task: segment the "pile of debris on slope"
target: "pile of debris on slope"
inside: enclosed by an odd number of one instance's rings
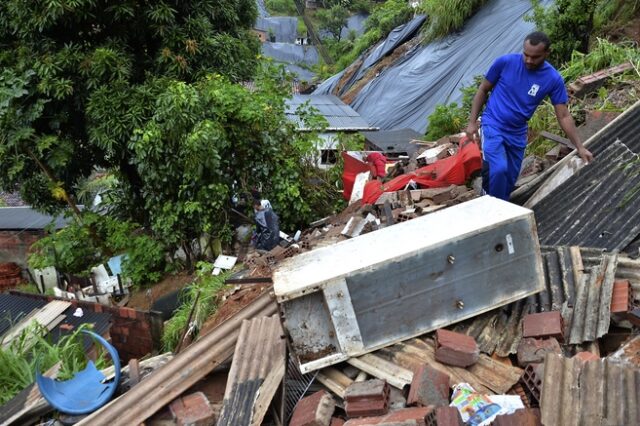
[[[119,397],[81,420],[79,424],[244,424],[339,425],[413,424],[426,425],[471,424],[639,424],[639,393],[640,260],[636,260],[638,234],[634,167],[638,152],[639,102],[584,143],[597,155],[594,163],[566,174],[562,183],[538,176],[539,188],[548,188],[531,210],[488,197],[476,197],[475,192],[464,186],[384,192],[374,204],[354,203],[339,215],[319,221],[297,239],[246,261],[248,272],[229,280],[241,287],[254,289],[251,300],[216,324],[147,377],[132,386],[119,388]],[[554,167],[559,170],[574,157],[572,153]]]

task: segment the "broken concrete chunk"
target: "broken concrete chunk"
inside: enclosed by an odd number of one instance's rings
[[[562,354],[562,350],[556,338],[545,339],[527,338],[523,338],[520,342],[517,351],[518,364],[524,368],[527,364],[544,362],[545,354],[552,352],[560,355]]]
[[[214,420],[214,413],[206,396],[201,392],[196,392],[191,394],[180,397],[173,401],[169,406],[172,415],[177,424],[181,426],[191,425],[196,426],[204,426],[212,424]]]
[[[449,375],[439,370],[433,368],[427,365],[423,365],[416,372],[415,370],[407,401],[407,405],[427,406],[432,405],[436,407],[449,405],[450,387],[450,380]]]
[[[335,409],[335,402],[332,396],[325,391],[319,391],[299,401],[295,408],[290,422],[290,426],[329,426],[332,420],[332,416]]]
[[[449,365],[461,367],[467,367],[477,362],[479,357],[479,349],[475,340],[473,337],[443,329],[436,330],[435,339],[436,348],[435,353],[435,359],[440,362]]]
[[[434,410],[427,416],[426,420],[427,426],[463,426],[463,422],[462,418],[458,409],[454,407],[445,406],[443,407],[439,407]]]

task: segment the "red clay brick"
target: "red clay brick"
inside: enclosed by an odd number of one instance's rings
[[[414,372],[413,378],[407,399],[407,405],[427,406],[432,405],[436,407],[449,405],[450,383],[450,379],[447,374],[431,367],[427,365],[424,365]]]
[[[427,426],[463,426],[462,418],[457,408],[453,407],[446,406],[444,407],[439,407],[434,410],[427,416],[426,420]]]
[[[330,426],[344,426],[345,422],[345,420],[337,417],[333,417],[331,420]]]
[[[500,415],[496,417],[493,423],[494,426],[541,426],[542,424],[540,418],[540,410],[535,408],[527,408],[516,410],[513,414],[505,415]]]
[[[552,312],[547,312],[525,315],[523,322],[523,337],[554,337],[560,341],[563,341],[563,320],[559,311],[550,311]]]
[[[629,312],[632,308],[632,295],[631,288],[630,284],[628,280],[618,280],[620,281],[615,281],[612,294],[611,306],[610,307],[611,314],[623,314]]]
[[[392,412],[382,416],[361,418],[357,419],[349,419],[343,426],[367,426],[384,424],[385,425],[401,424],[405,422],[415,421],[417,426],[426,426],[426,417],[435,407],[413,407]]]
[[[290,422],[290,426],[329,426],[335,409],[335,402],[332,396],[325,391],[319,391],[299,401],[295,408]]]
[[[554,337],[546,339],[526,338],[521,339],[520,343],[517,350],[517,354],[518,364],[523,367],[530,363],[537,363],[544,362],[544,359],[547,353],[554,352],[552,353],[562,354],[562,350],[557,340]]]
[[[462,367],[467,367],[477,362],[479,355],[479,349],[473,337],[443,329],[436,330],[436,344],[435,359],[440,362],[450,365]]]
[[[541,394],[542,381],[544,376],[544,364],[541,363],[537,364],[529,364],[525,369],[521,378],[521,381],[526,389],[532,397],[534,399],[530,402],[533,404],[538,404],[540,400]]]
[[[582,351],[575,354],[573,358],[576,358],[586,362],[591,361],[599,361],[600,357],[597,355],[591,352],[586,351]]]
[[[181,426],[191,425],[196,426],[206,426],[212,424],[215,416],[207,398],[202,392],[197,392],[179,398],[170,403],[169,408],[177,424]]]
[[[353,417],[374,416],[386,414],[389,408],[389,400],[390,388],[386,381],[377,379],[360,382],[354,382],[347,388],[345,396],[345,411],[348,417]]]

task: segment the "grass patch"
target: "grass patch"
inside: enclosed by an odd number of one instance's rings
[[[70,379],[75,373],[84,369],[88,361],[83,347],[83,340],[80,334],[81,330],[89,328],[86,324],[78,328],[71,334],[63,337],[54,345],[48,337],[46,328],[39,326],[27,329],[6,348],[0,348],[0,404],[4,404],[25,388],[34,382],[37,367],[43,373],[61,360],[62,364],[58,377],[63,380]],[[106,367],[107,363],[102,355],[96,361],[96,368],[101,369]],[[32,346],[28,344],[32,339],[36,340]]]
[[[428,42],[447,35],[460,29],[468,18],[474,14],[487,0],[423,0],[419,7],[422,12],[427,15],[428,23],[423,29],[424,41]]]
[[[165,351],[174,351],[185,329],[189,326],[193,328],[196,335],[202,325],[217,309],[219,305],[219,294],[225,287],[225,281],[230,273],[222,273],[218,276],[210,275],[213,268],[212,264],[205,262],[199,262],[196,280],[185,291],[181,305],[170,320],[165,325],[162,340]],[[193,313],[190,324],[187,323],[194,303]]]

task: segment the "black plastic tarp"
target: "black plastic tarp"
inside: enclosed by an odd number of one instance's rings
[[[438,104],[460,101],[461,95],[459,90],[462,86],[472,84],[474,76],[484,74],[495,59],[500,55],[521,50],[524,37],[533,30],[533,25],[522,18],[532,10],[529,0],[490,0],[468,21],[460,32],[424,46],[418,46],[363,87],[350,105],[371,124],[385,130],[404,128],[410,128],[423,133],[427,126],[427,118]],[[326,86],[336,80],[332,78],[318,88],[317,93],[327,93]]]
[[[271,35],[276,39],[271,41],[283,43],[295,43],[297,36],[298,38],[297,27],[298,18],[294,17],[258,17],[254,28],[267,32],[268,36]]]
[[[361,78],[368,69],[374,65],[391,52],[404,43],[414,37],[427,18],[423,15],[419,15],[409,22],[398,27],[391,31],[387,38],[376,46],[364,59],[357,72],[355,72],[337,95],[342,95],[356,82]],[[324,83],[317,88],[315,93],[327,94],[333,91],[338,81],[336,79],[331,86]]]
[[[262,53],[266,56],[272,58],[277,61],[293,64],[300,64],[313,65],[317,63],[319,58],[317,50],[315,46],[307,45],[299,45],[288,43],[274,43],[266,42],[262,44]]]

